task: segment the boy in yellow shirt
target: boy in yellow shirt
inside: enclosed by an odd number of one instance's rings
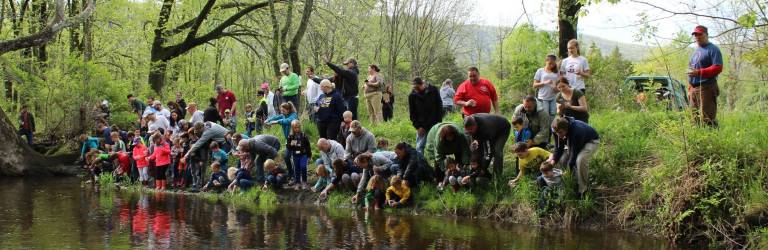
[[[509,181],[508,186],[512,187],[516,186],[517,182],[525,175],[526,169],[534,173],[533,169],[536,169],[541,163],[545,161],[550,157],[551,153],[541,148],[537,147],[528,148],[527,144],[524,142],[520,142],[512,145],[512,149],[516,155],[518,159],[518,169],[519,167],[518,175],[513,180]]]
[[[387,188],[385,196],[386,198],[386,202],[390,207],[397,208],[405,206],[409,203],[410,193],[410,188],[402,182],[402,180],[399,176],[395,175],[390,180],[390,187]]]

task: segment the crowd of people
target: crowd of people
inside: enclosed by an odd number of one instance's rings
[[[577,182],[573,192],[579,199],[589,192],[589,161],[600,146],[600,135],[589,124],[589,109],[585,83],[591,74],[588,62],[581,54],[577,39],[568,42],[568,57],[559,61],[553,54],[543,58],[543,66],[536,71],[531,86],[537,94],[525,96],[509,118],[502,115],[497,90],[493,83],[481,77],[478,67],[467,68],[467,79],[454,90],[452,79],[445,80],[439,89],[419,77],[413,78],[407,106],[416,141],[398,141],[391,151],[387,139],[379,138],[363,126],[358,117],[358,90],[362,87],[369,124],[380,124],[392,119],[393,86],[382,78],[378,65],[368,65],[368,74],[361,87],[357,61],[351,58],[343,62],[343,67],[326,62],[334,77],[319,78],[311,66],[306,69],[307,82],[302,91],[300,78],[287,63],[280,65],[281,77],[276,95],[265,82],[256,94],[256,104],[245,104],[245,131],[238,131],[238,100],[232,91],[216,85],[216,97],[210,98],[208,107],[201,111],[195,102],[186,103],[180,92],[165,106],[158,100],[147,98],[148,105],[130,94],[128,100],[141,126],[128,131],[103,123],[98,125],[97,136],[81,135],[81,155],[91,173],[91,182],[103,171],[112,171],[117,177],[161,190],[168,189],[221,192],[257,188],[289,188],[316,192],[322,200],[332,193],[347,190],[352,193],[351,201],[369,208],[401,207],[413,204],[413,190],[423,185],[436,185],[440,191],[448,187],[455,192],[467,188],[482,188],[493,183],[504,183],[514,188],[525,179],[537,184],[544,194],[563,187],[561,176],[569,172]],[[276,136],[263,133],[264,126],[280,126],[284,143]],[[459,124],[443,120],[445,113],[460,112],[464,120]],[[35,130],[31,118],[23,117],[23,131]],[[504,164],[505,151],[515,154],[515,164]],[[303,127],[299,117],[308,117],[315,126]],[[309,138],[307,129],[317,129],[318,138]],[[505,181],[505,170],[514,178]],[[308,177],[311,168],[314,184]],[[313,146],[320,155],[312,155]],[[507,148],[511,135],[514,143]],[[303,92],[304,104],[299,98]]]

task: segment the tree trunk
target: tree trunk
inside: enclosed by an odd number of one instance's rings
[[[71,165],[66,167],[63,163],[69,163],[74,162],[76,156],[46,157],[33,150],[24,142],[21,139],[17,134],[16,128],[11,122],[4,111],[0,108],[0,139],[4,141],[0,146],[0,176],[50,175],[74,175],[79,171],[78,167]]]
[[[288,51],[292,67],[294,72],[301,72],[302,68],[300,60],[299,50],[299,46],[306,32],[307,28],[309,24],[309,19],[312,13],[313,9],[313,0],[305,0],[304,7],[302,14],[301,20],[298,28],[290,44]]]
[[[148,81],[152,89],[159,95],[161,91],[165,85],[165,81],[168,61],[164,60],[159,60],[151,62],[150,71],[148,77]]]
[[[279,25],[274,4],[274,0],[269,0],[269,6],[270,18],[272,22],[273,34],[273,42],[271,50],[272,64],[274,72],[274,76],[280,76],[279,66],[281,62],[279,59],[280,37],[280,32]]]
[[[559,30],[559,54],[560,58],[564,58],[568,56],[567,47],[567,43],[572,39],[576,39],[577,35],[578,13],[582,5],[578,0],[559,0],[558,22]]]

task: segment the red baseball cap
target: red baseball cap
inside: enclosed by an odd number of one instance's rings
[[[708,33],[708,31],[706,27],[701,25],[698,26],[697,25],[692,33],[691,33],[692,35],[697,34],[701,34]]]

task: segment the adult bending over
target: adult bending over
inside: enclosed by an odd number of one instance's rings
[[[252,163],[252,166],[240,166],[247,168],[255,168],[256,172],[256,176],[255,178],[256,182],[261,183],[264,181],[264,162],[269,159],[274,159],[277,155],[280,149],[280,140],[276,137],[271,135],[261,134],[249,139],[243,139],[238,144],[237,151],[243,153],[247,153],[249,158],[246,162]]]
[[[504,146],[511,132],[511,125],[505,117],[493,114],[475,114],[464,118],[464,128],[466,132],[472,139],[470,147],[474,151],[479,150],[481,156],[479,164],[481,168],[488,169],[491,160],[484,160],[492,157],[494,174],[500,179],[503,169]]]
[[[423,155],[406,142],[401,142],[396,145],[395,150],[397,157],[396,163],[397,163],[399,167],[397,175],[403,179],[408,187],[417,187],[422,181],[431,181],[433,171],[424,158]]]
[[[595,129],[586,124],[571,117],[557,117],[552,124],[552,130],[557,134],[557,139],[555,144],[556,148],[555,153],[548,158],[548,163],[553,164],[559,162],[563,165],[567,165],[577,178],[578,186],[578,193],[579,197],[583,197],[589,186],[588,171],[588,167],[589,161],[598,148],[600,143],[599,136]],[[564,150],[567,144],[568,151]]]

